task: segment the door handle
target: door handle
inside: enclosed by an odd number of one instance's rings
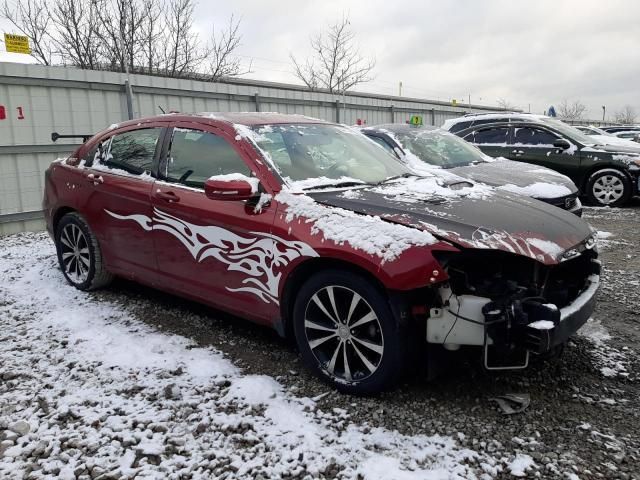
[[[104,178],[100,175],[96,176],[92,173],[89,173],[86,177],[87,181],[96,185],[104,183]]]
[[[520,150],[513,150],[512,153],[518,156],[519,155],[523,155],[524,153],[524,151]]]
[[[155,197],[157,198],[165,201],[171,203],[179,202],[180,198],[177,194],[172,191],[164,192],[158,189],[156,192]]]

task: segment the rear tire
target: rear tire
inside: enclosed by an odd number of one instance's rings
[[[105,269],[101,251],[98,241],[84,218],[76,212],[65,214],[57,225],[55,235],[55,242],[59,264],[64,275],[69,283],[80,290],[93,290],[108,285],[114,276]]]
[[[595,172],[590,176],[587,182],[587,195],[591,204],[598,206],[611,206],[615,207],[620,206],[628,202],[631,196],[631,183],[629,179],[625,174],[618,170],[612,169],[603,169]]]
[[[364,277],[347,271],[327,270],[311,277],[301,288],[295,301],[293,316],[295,338],[305,364],[319,376],[342,392],[359,395],[373,394],[389,388],[402,376],[406,346],[406,334],[392,314],[387,297],[380,290]]]

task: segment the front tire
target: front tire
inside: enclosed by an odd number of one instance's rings
[[[587,194],[590,201],[593,205],[600,206],[620,206],[628,202],[631,196],[631,183],[628,177],[623,173],[618,170],[612,169],[603,169],[595,172],[590,176],[587,182]]]
[[[296,298],[293,315],[295,338],[304,361],[311,370],[342,392],[359,395],[376,393],[389,388],[401,377],[406,349],[406,335],[392,313],[385,295],[364,277],[347,271],[330,270],[314,275],[303,285]]]
[[[55,241],[59,265],[67,281],[72,285],[80,290],[92,290],[105,286],[110,283],[114,276],[105,269],[99,243],[84,218],[77,213],[73,212],[62,217],[56,228]]]

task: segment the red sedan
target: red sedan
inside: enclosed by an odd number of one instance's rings
[[[455,350],[467,345],[483,349],[486,368],[521,368],[531,356],[559,348],[586,320],[592,312],[599,271],[593,233],[587,223],[560,209],[459,178],[415,175],[378,145],[346,127],[295,115],[250,113],[238,114],[165,115],[122,123],[96,134],[67,159],[54,162],[47,171],[44,206],[49,231],[56,243],[60,266],[70,284],[85,291],[107,285],[116,274],[274,327],[295,339],[307,365],[343,391],[367,394],[391,386],[404,369],[416,338],[433,349]]]

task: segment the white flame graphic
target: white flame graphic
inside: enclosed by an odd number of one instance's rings
[[[234,288],[226,287],[228,291],[253,293],[266,303],[272,302],[278,304],[278,289],[282,274],[279,269],[299,257],[315,257],[319,255],[308,245],[299,241],[288,241],[274,235],[258,232],[250,232],[255,238],[245,238],[221,227],[194,225],[155,208],[153,218],[140,214],[120,215],[105,209],[106,213],[117,219],[135,221],[146,231],[158,230],[167,232],[173,235],[185,246],[196,261],[201,262],[210,256],[227,265],[228,271],[239,271],[248,275],[242,282],[243,286]]]

